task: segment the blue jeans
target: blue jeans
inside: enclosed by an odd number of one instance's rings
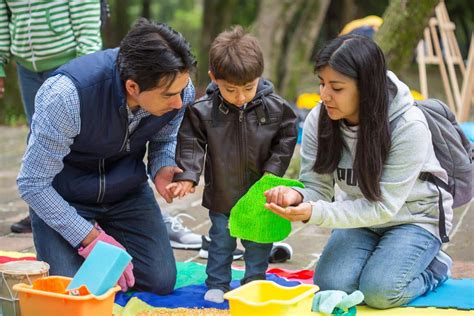
[[[172,293],[176,280],[176,264],[165,225],[163,221],[160,209],[157,203],[152,190],[149,185],[145,183],[129,194],[121,201],[113,204],[85,205],[70,203],[77,211],[79,215],[90,221],[96,221],[106,233],[114,238],[125,247],[128,253],[133,257],[132,262],[134,266],[133,272],[136,279],[134,289],[140,291],[147,291],[162,295]],[[72,277],[76,272],[84,260],[70,244],[59,234],[38,217],[34,211],[30,211],[32,223],[34,241],[38,259],[50,263],[50,275],[60,275]]]
[[[352,229],[334,229],[317,265],[313,281],[323,290],[340,290],[350,293],[356,290],[362,291],[367,305],[382,309],[399,306],[409,302],[435,288],[438,283],[434,278],[433,273],[427,268],[439,251],[441,243],[434,235],[419,226],[408,224],[379,229],[360,228]]]
[[[32,121],[32,117],[34,113],[35,105],[35,97],[37,92],[46,79],[56,70],[56,68],[49,70],[41,72],[37,72],[31,71],[17,63],[17,71],[19,83],[20,90],[24,108],[28,124],[29,126]]]
[[[208,252],[208,260],[206,270],[207,275],[206,284],[209,289],[219,289],[225,292],[229,290],[232,276],[231,271],[231,265],[233,260],[232,253],[236,248],[236,238],[230,236],[228,225],[229,216],[225,214],[209,211],[209,215],[212,223],[209,233],[211,240]],[[254,280],[264,280],[266,277],[266,271],[268,267],[268,259],[272,247],[272,243],[258,243],[245,240],[241,240],[245,250],[244,254],[245,268],[244,278],[241,281],[241,285]]]

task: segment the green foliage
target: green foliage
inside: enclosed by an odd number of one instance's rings
[[[461,53],[464,58],[467,58],[470,42],[471,34],[474,29],[474,1],[458,0],[451,0],[449,1],[445,1],[449,16],[451,20],[456,26],[455,35],[460,47]]]
[[[0,99],[0,124],[13,125],[19,125],[26,124],[26,120],[18,86],[18,83],[16,71],[14,63],[10,61],[6,68],[5,89],[5,94],[3,99]]]
[[[202,11],[202,7],[196,6],[191,10],[177,10],[173,18],[169,23],[170,26],[182,33],[185,38],[190,42],[194,56],[197,52],[198,42],[200,32]]]
[[[298,179],[301,167],[300,145],[297,145],[296,147],[288,168],[284,176],[286,178],[294,179]]]
[[[239,0],[237,4],[236,10],[232,17],[231,24],[234,25],[238,24],[246,28],[252,25],[256,18],[258,14],[259,6],[259,0]]]

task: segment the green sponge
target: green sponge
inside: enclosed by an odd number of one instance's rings
[[[264,207],[266,200],[264,192],[274,187],[281,185],[291,187],[305,187],[302,183],[296,180],[286,179],[269,174],[267,174],[254,184],[244,196],[240,198],[236,205],[232,208],[229,221],[230,232],[231,236],[260,243],[268,243],[281,241],[287,237],[291,231],[291,222],[275,214]]]

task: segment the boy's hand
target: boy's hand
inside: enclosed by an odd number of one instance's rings
[[[296,205],[300,204],[303,200],[303,198],[299,192],[291,188],[283,186],[278,186],[264,192],[266,199],[267,203],[273,203],[277,205],[282,207],[286,207],[292,205]]]
[[[177,197],[181,198],[188,194],[189,193],[193,193],[195,192],[194,183],[191,181],[184,180],[184,181],[173,182],[166,186],[166,189],[172,193],[173,198]]]
[[[174,166],[165,166],[160,168],[155,177],[154,182],[156,188],[160,195],[165,199],[167,203],[171,203],[173,200],[172,192],[166,188],[173,181],[173,177],[175,173],[181,173],[184,171],[178,167]]]

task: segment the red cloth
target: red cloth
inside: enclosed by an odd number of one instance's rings
[[[312,270],[292,270],[276,268],[272,268],[267,270],[267,273],[275,274],[281,277],[293,280],[303,280],[312,279],[313,277],[314,271]]]
[[[0,256],[0,264],[9,262],[14,261],[26,260],[35,261],[37,260],[36,257],[24,257],[16,258],[5,256]]]

